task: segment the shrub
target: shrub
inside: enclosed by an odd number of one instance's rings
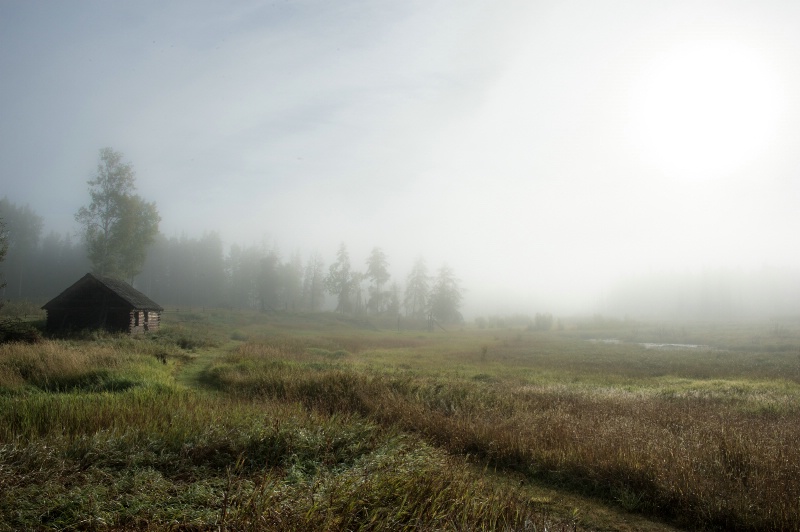
[[[0,343],[15,342],[31,343],[36,343],[42,340],[42,334],[35,324],[17,319],[2,319],[0,322]]]

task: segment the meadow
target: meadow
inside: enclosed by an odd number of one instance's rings
[[[800,530],[800,327],[793,321],[746,324],[649,324],[596,318],[559,322],[557,330],[542,332],[519,325],[468,326],[428,331],[419,323],[354,319],[331,314],[295,315],[217,310],[167,312],[163,331],[146,338],[94,334],[0,345],[0,530],[573,530]]]

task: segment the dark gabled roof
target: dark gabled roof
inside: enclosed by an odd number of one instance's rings
[[[83,287],[89,284],[95,284],[112,293],[129,305],[132,309],[143,310],[150,310],[163,311],[162,307],[124,281],[88,273],[86,275],[42,307],[43,309],[47,309],[57,307],[62,303],[70,299],[70,295],[79,291]]]
[[[124,281],[119,280],[107,277],[98,276],[94,276],[97,280],[125,300],[131,304],[134,308],[144,310],[154,310],[163,311],[162,307]]]

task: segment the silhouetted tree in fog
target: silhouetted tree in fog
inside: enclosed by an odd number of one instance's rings
[[[308,260],[305,269],[303,281],[303,295],[304,307],[312,312],[317,311],[321,308],[324,300],[325,283],[324,270],[324,263],[321,256],[317,253],[313,253]]]
[[[388,270],[388,261],[385,254],[381,248],[375,246],[366,262],[367,268],[365,274],[365,278],[373,282],[369,288],[369,299],[367,305],[367,309],[374,314],[381,314],[384,310],[384,300],[387,294],[383,293],[383,287],[390,277]]]
[[[351,272],[350,277],[350,287],[349,292],[352,299],[352,312],[356,314],[363,314],[366,310],[366,306],[363,297],[362,283],[365,279],[365,275],[360,272]]]
[[[7,254],[5,258],[4,281],[8,283],[3,292],[3,297],[41,301],[52,298],[83,275],[89,267],[84,247],[80,244],[73,243],[68,234],[64,238],[59,234],[52,231],[44,238],[40,238],[44,219],[35,213],[29,206],[20,207],[11,202],[6,197],[0,200],[0,216],[5,224],[5,242]]]
[[[36,300],[47,300],[57,295],[85,274],[91,266],[86,255],[86,250],[81,242],[74,242],[68,233],[63,237],[58,233],[51,231],[42,239],[34,261],[35,265],[32,272],[32,278],[23,297]]]
[[[329,272],[324,281],[326,290],[332,295],[337,296],[337,305],[336,310],[339,312],[352,312],[352,307],[351,294],[353,286],[353,280],[349,255],[345,244],[343,242],[339,248],[335,262],[329,266]]]
[[[228,295],[232,306],[243,308],[259,308],[262,296],[259,284],[263,266],[261,260],[264,254],[259,250],[253,247],[245,248],[235,244],[230,249],[227,261],[229,285]]]
[[[264,311],[269,310],[273,311],[279,309],[280,305],[278,298],[279,282],[280,284],[279,271],[280,258],[277,252],[271,251],[264,256],[260,258],[259,289],[259,304],[260,310]]]
[[[278,296],[283,309],[289,311],[298,311],[302,306],[303,286],[302,282],[303,276],[302,255],[297,251],[290,259],[279,266],[279,290]]]
[[[404,304],[406,311],[406,315],[414,318],[425,319],[428,308],[429,284],[430,280],[424,259],[420,257],[416,261],[408,277],[405,293]]]
[[[430,294],[429,305],[430,313],[433,318],[444,323],[457,323],[462,321],[462,317],[459,311],[462,298],[462,290],[457,279],[455,277],[452,269],[445,264],[440,269],[433,282]]]
[[[151,245],[141,273],[137,279],[136,287],[156,301],[169,305],[178,304],[177,300],[171,297],[174,291],[174,285],[171,281],[169,265],[172,247],[170,240],[160,233],[154,237],[154,241]]]
[[[135,174],[131,164],[123,161],[123,155],[110,148],[102,148],[100,152],[100,159],[94,179],[88,181],[91,201],[89,205],[80,208],[74,218],[83,226],[83,235],[95,273],[130,280],[141,271],[146,256],[147,248],[153,241],[157,233],[160,220],[155,204],[146,202],[135,193]]]
[[[204,233],[200,239],[191,238],[184,234],[179,238],[173,237],[169,239],[160,234],[156,236],[154,243],[149,247],[148,255],[141,274],[137,278],[136,287],[163,304],[182,306],[221,306],[230,303],[227,297],[227,286],[226,265],[223,249],[223,244],[218,234],[212,231]]]
[[[35,256],[37,251],[43,225],[43,218],[34,213],[28,205],[21,207],[14,204],[5,197],[0,200],[0,214],[6,225],[6,243],[8,247],[7,253],[6,272],[9,292],[18,298],[24,297],[31,275],[34,270]]]
[[[196,244],[197,277],[194,291],[203,294],[202,304],[208,306],[219,306],[225,303],[225,281],[226,283],[223,243],[218,232],[206,232]]]
[[[400,286],[395,282],[393,282],[390,287],[387,293],[387,299],[385,312],[388,316],[395,317],[400,315]]]
[[[147,202],[138,196],[132,196],[125,199],[123,206],[123,220],[119,226],[117,235],[122,245],[118,246],[119,252],[120,276],[132,284],[134,279],[141,271],[149,248],[158,232],[158,225],[160,221],[160,216],[154,202]]]

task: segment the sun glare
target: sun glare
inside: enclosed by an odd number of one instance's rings
[[[633,142],[645,162],[670,177],[692,180],[700,180],[724,177],[757,158],[767,150],[776,129],[780,96],[779,86],[768,66],[754,51],[738,43],[724,42],[694,42],[676,47],[655,60],[644,74],[634,92],[631,134]]]

